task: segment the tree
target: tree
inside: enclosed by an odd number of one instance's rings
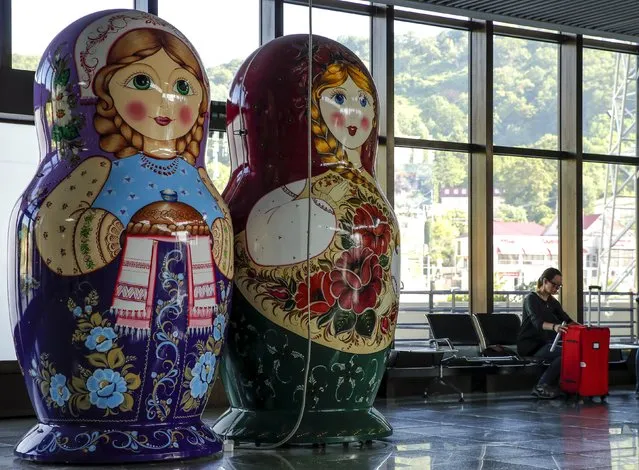
[[[441,259],[444,266],[450,266],[454,264],[455,246],[454,241],[460,234],[456,227],[450,223],[448,217],[435,217],[431,225],[430,240],[430,252],[431,260]]]
[[[433,175],[434,187],[438,190],[445,187],[468,187],[468,154],[445,152],[437,152],[433,162]]]
[[[494,162],[494,186],[501,190],[505,203],[525,210],[527,215],[526,220],[544,225],[549,224],[557,213],[558,164],[556,161],[532,158],[512,157],[495,157]]]
[[[495,220],[506,222],[527,222],[528,220],[526,211],[523,207],[518,207],[507,204],[501,204],[494,217]]]
[[[211,101],[219,101],[226,102],[231,84],[237,71],[245,60],[241,59],[234,59],[232,61],[212,67],[207,68],[206,72],[209,79],[211,96]]]
[[[407,98],[400,96],[396,96],[395,101],[395,130],[397,136],[425,139],[429,139],[430,137],[427,126],[421,118],[421,112],[420,108],[410,102]]]
[[[12,68],[16,69],[25,70],[30,70],[34,71],[36,70],[41,58],[40,56],[28,55],[12,54]]]
[[[345,36],[339,36],[336,41],[347,47],[353,52],[363,61],[365,66],[370,70],[370,61],[369,56],[370,46],[370,42],[369,38],[349,35]]]
[[[208,161],[206,164],[206,168],[207,172],[213,183],[213,184],[220,194],[223,192],[229,180],[230,176],[230,166],[220,162]]]

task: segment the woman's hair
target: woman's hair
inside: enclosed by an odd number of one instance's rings
[[[556,268],[551,267],[546,269],[545,269],[540,277],[537,282],[537,289],[541,288],[542,287],[544,278],[545,279],[551,282],[554,277],[558,275],[560,276],[562,275],[560,271]]]
[[[354,65],[342,62],[334,62],[328,66],[324,72],[315,80],[312,95],[311,111],[312,129],[314,144],[323,165],[329,167],[346,178],[358,183],[369,184],[369,182],[352,171],[352,167],[348,165],[343,146],[330,131],[323,117],[319,106],[321,95],[326,89],[341,86],[350,77],[357,86],[375,98],[375,94],[372,82],[362,70]],[[372,124],[372,129],[376,126],[375,119]],[[377,103],[373,102],[375,109],[377,109]]]
[[[172,34],[157,29],[136,29],[124,35],[115,42],[109,52],[105,66],[95,75],[94,90],[98,98],[94,120],[94,127],[100,135],[100,146],[103,150],[114,153],[116,157],[127,157],[143,150],[144,136],[129,126],[117,112],[108,88],[110,81],[115,73],[124,67],[150,56],[163,49],[171,59],[199,79],[203,91],[196,121],[190,131],[176,139],[176,152],[193,165],[200,152],[200,143],[204,134],[204,123],[209,104],[202,70],[196,57],[187,45]]]

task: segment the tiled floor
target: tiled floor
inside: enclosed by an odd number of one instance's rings
[[[581,405],[560,400],[538,401],[526,395],[471,395],[465,404],[440,400],[434,403],[426,403],[420,399],[378,402],[377,406],[387,417],[395,429],[391,437],[368,446],[351,445],[347,447],[336,445],[319,448],[288,448],[275,451],[264,451],[240,447],[218,458],[155,464],[122,466],[109,468],[215,469],[237,470],[278,469],[340,469],[460,469],[604,469],[639,469],[639,402],[629,390],[612,390],[607,405],[587,403]],[[50,466],[21,461],[13,457],[13,445],[33,423],[32,419],[0,421],[0,469],[67,469],[80,467]],[[206,420],[213,422],[217,413],[207,413]]]

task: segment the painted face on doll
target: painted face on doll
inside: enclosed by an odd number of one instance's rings
[[[330,131],[340,143],[349,149],[358,149],[368,138],[372,129],[375,111],[373,99],[371,95],[357,86],[350,76],[342,85],[326,89],[321,93],[319,106],[322,116]]]
[[[117,111],[127,124],[145,137],[161,141],[170,141],[185,135],[192,127],[198,117],[198,111],[202,97],[202,88],[197,78],[170,58],[163,48],[154,54],[118,70],[111,79],[108,87]]]

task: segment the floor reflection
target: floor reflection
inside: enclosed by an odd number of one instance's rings
[[[420,399],[380,401],[376,405],[387,417],[395,429],[392,437],[366,445],[330,445],[323,447],[291,447],[275,450],[260,450],[248,444],[243,444],[219,457],[188,461],[146,464],[144,468],[169,469],[280,470],[305,469],[354,470],[385,469],[534,469],[639,468],[639,403],[630,391],[613,391],[607,404],[591,403],[580,404],[558,400],[552,401],[537,401],[526,395],[472,395],[465,404],[443,401],[427,403]],[[21,461],[13,456],[12,446],[31,425],[33,420],[0,420],[0,469],[40,469],[53,468],[60,470],[79,467],[49,466]],[[212,423],[220,411],[206,415],[206,420]],[[141,468],[142,464],[101,468]]]

